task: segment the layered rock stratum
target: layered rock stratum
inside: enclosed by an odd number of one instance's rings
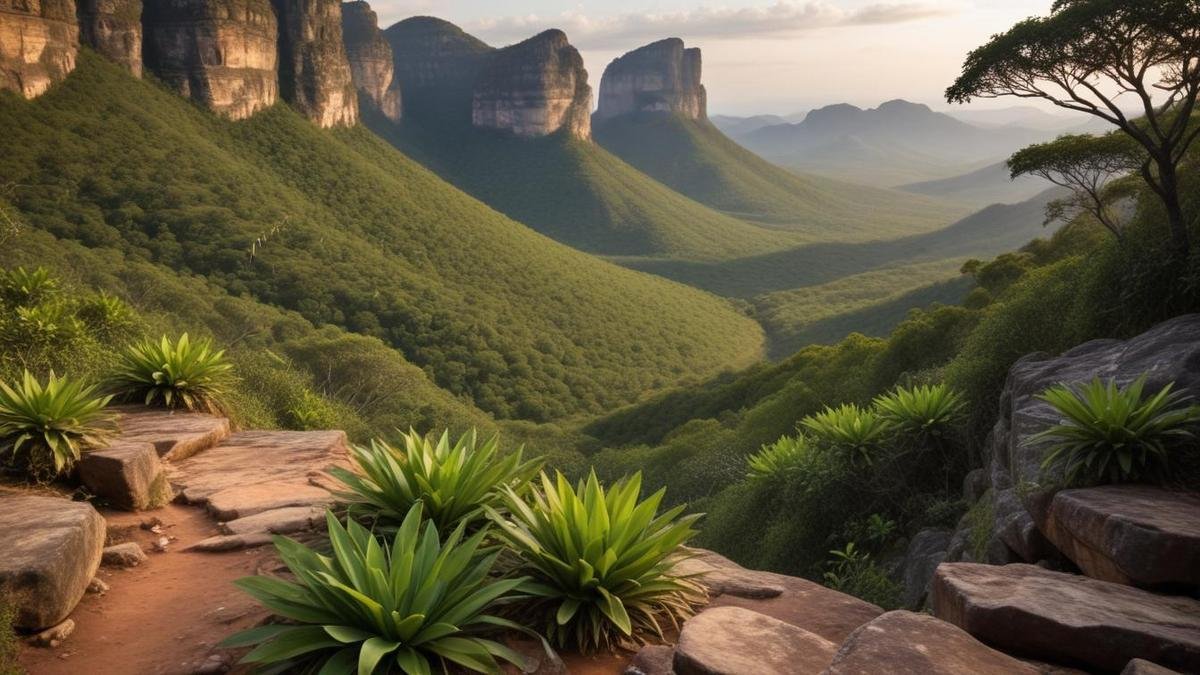
[[[279,87],[281,96],[312,121],[324,128],[354,125],[358,118],[357,96],[343,40],[341,6],[340,0],[274,0],[279,26]]]
[[[343,37],[354,83],[358,91],[374,104],[382,114],[392,121],[400,121],[402,114],[401,90],[395,76],[395,68],[392,49],[379,28],[377,16],[368,3],[361,0],[342,4],[342,23]]]
[[[74,0],[0,0],[0,90],[10,90],[28,99],[39,96],[74,70],[79,46],[79,31]]]
[[[392,48],[395,65],[395,77],[406,94],[418,89],[431,88],[447,89],[466,88],[468,96],[475,79],[494,49],[451,23],[434,17],[421,16],[407,19],[388,28],[383,34]]]
[[[244,119],[276,102],[278,95],[278,24],[270,0],[157,0],[146,4],[143,11],[145,35],[143,50],[145,65],[176,91],[217,113],[231,119]]]
[[[538,137],[562,131],[582,140],[590,137],[591,90],[581,55],[569,42],[564,32],[557,30],[548,30],[523,42],[497,51],[477,79],[473,90],[472,121],[475,127],[506,131],[522,137]]]
[[[701,82],[702,68],[701,51],[697,48],[686,48],[683,41],[677,38],[669,38],[642,47],[612,61],[606,69],[601,80],[597,118],[606,119],[632,113],[673,113],[692,119],[707,119],[706,91]]]
[[[142,0],[78,0],[77,5],[81,41],[105,57],[123,66],[136,77],[141,77],[143,70],[142,48],[143,40],[143,30],[141,20],[143,4]]]

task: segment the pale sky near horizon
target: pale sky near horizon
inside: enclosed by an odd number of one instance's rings
[[[928,104],[936,109],[949,109],[941,95],[958,73],[967,52],[1026,16],[1047,13],[1052,0],[584,0],[577,2],[545,0],[370,0],[384,27],[409,16],[424,14],[447,19],[496,47],[514,43],[548,28],[562,28],[584,57],[592,87],[597,90],[605,65],[622,53],[663,37],[679,37],[702,51],[710,114],[788,114],[842,101],[869,108],[889,99],[902,98]],[[981,102],[980,107],[1023,105],[1021,100]]]

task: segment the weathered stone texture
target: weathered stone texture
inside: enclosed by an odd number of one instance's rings
[[[102,55],[126,68],[136,77],[141,77],[143,70],[142,50],[143,34],[141,19],[143,2],[139,0],[77,0],[81,40]]]
[[[357,96],[343,40],[341,0],[273,0],[279,23],[279,79],[281,96],[320,127],[351,126],[358,120]]]
[[[605,71],[601,81],[597,119],[606,119],[629,113],[675,113],[691,119],[707,119],[706,91],[701,82],[701,51],[697,48],[686,49],[683,41],[677,38],[668,38],[637,49],[611,62]]]
[[[562,31],[549,30],[523,42],[498,51],[475,83],[473,97],[472,119],[475,127],[502,130],[523,137],[547,136],[562,130],[577,138],[590,138],[591,91],[581,57]]]
[[[343,37],[355,87],[367,98],[391,121],[400,121],[402,114],[401,92],[398,81],[394,76],[393,51],[379,28],[376,14],[367,2],[358,0],[342,4]]]
[[[0,0],[0,90],[12,91],[28,99],[38,97],[74,70],[79,48],[79,31],[74,0]]]

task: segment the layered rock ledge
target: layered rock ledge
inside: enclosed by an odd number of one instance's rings
[[[324,128],[354,125],[358,118],[357,96],[343,40],[341,0],[274,0],[279,26],[279,79],[281,96],[314,123]]]
[[[78,0],[78,15],[81,40],[102,55],[127,69],[136,77],[141,77],[143,70],[142,46],[143,42],[142,13],[143,0]]]
[[[586,139],[591,135],[590,111],[591,105],[591,92],[582,58],[561,30],[549,30],[518,44],[497,51],[476,81],[473,92],[472,120],[475,127],[506,131],[522,137],[541,137],[562,131],[577,138]]]
[[[74,70],[79,48],[79,31],[74,0],[0,0],[0,90],[12,91],[27,99],[38,97]]]
[[[668,38],[634,50],[612,61],[605,70],[601,80],[597,120],[603,120],[630,113],[675,113],[691,119],[707,119],[706,91],[701,82],[702,70],[701,50],[697,48],[685,48],[684,42],[678,38]]]
[[[377,16],[368,3],[360,0],[342,4],[342,26],[344,43],[355,87],[364,96],[386,117],[395,122],[400,121],[402,114],[401,90],[395,76],[392,49],[379,28]]]

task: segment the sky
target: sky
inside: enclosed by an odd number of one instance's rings
[[[510,45],[548,28],[561,28],[583,55],[593,89],[597,88],[605,66],[616,56],[658,39],[677,36],[703,52],[703,79],[708,91],[710,114],[790,114],[842,101],[867,108],[897,97],[923,103],[940,110],[950,110],[941,95],[959,72],[968,51],[1027,16],[1046,13],[1052,0],[604,0],[562,1],[540,0],[370,0],[384,27],[409,16],[425,14],[447,19],[494,46]],[[1002,100],[982,103],[977,107],[1000,107],[1022,103]]]

